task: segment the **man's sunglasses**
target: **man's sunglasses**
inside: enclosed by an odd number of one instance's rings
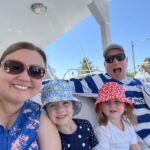
[[[42,79],[44,77],[45,73],[45,69],[39,66],[35,65],[30,65],[28,66],[19,61],[15,60],[7,60],[3,62],[1,62],[1,65],[4,71],[7,73],[15,75],[22,73],[26,68],[27,71],[29,76],[36,79]]]
[[[111,63],[115,60],[113,59],[117,59],[117,61],[121,61],[125,59],[125,54],[124,53],[120,53],[120,54],[109,56],[105,56],[105,62],[110,63]]]

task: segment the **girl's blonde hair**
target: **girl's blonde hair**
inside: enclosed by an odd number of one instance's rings
[[[122,113],[122,118],[123,120],[131,125],[133,125],[133,126],[137,124],[137,119],[133,111],[133,107],[130,105],[126,103],[124,103],[125,105],[125,110],[123,114]],[[97,113],[98,121],[99,125],[105,125],[103,126],[107,125],[108,121],[108,120],[107,116],[103,113],[102,108],[103,103],[99,103],[98,106],[98,108],[96,112]]]

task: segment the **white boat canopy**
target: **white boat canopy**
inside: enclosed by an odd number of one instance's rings
[[[45,1],[37,0],[0,0],[1,3],[0,8],[0,18],[1,22],[0,35],[0,44],[1,52],[7,47],[11,44],[18,41],[27,41],[32,42],[43,48],[49,45],[53,41],[60,37],[64,32],[68,31],[85,18],[90,15],[93,15],[100,26],[101,30],[103,48],[108,44],[109,44],[111,40],[110,36],[109,19],[109,13],[108,8],[109,4],[109,0],[52,0],[43,0]],[[35,4],[35,7],[32,8],[36,9],[36,13],[41,13],[45,11],[45,14],[35,14],[31,8],[32,5]],[[36,6],[37,3],[40,3],[37,7]],[[44,5],[41,9],[41,4]]]

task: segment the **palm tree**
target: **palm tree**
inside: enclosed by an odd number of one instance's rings
[[[82,61],[79,63],[81,63],[81,67],[79,72],[80,78],[87,76],[88,76],[92,75],[95,71],[99,71],[98,67],[95,67],[91,61],[86,57],[84,57]]]

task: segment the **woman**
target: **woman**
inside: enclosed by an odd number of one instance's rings
[[[60,150],[61,148],[60,140],[58,132],[54,125],[52,124],[44,113],[41,114],[41,109],[40,105],[36,103],[29,100],[29,98],[35,95],[39,92],[42,80],[43,76],[44,77],[46,65],[46,57],[44,53],[40,48],[36,46],[31,43],[25,42],[19,42],[12,45],[5,50],[1,57],[0,62],[0,150],[28,150],[26,149],[35,150],[39,149],[44,150]]]

